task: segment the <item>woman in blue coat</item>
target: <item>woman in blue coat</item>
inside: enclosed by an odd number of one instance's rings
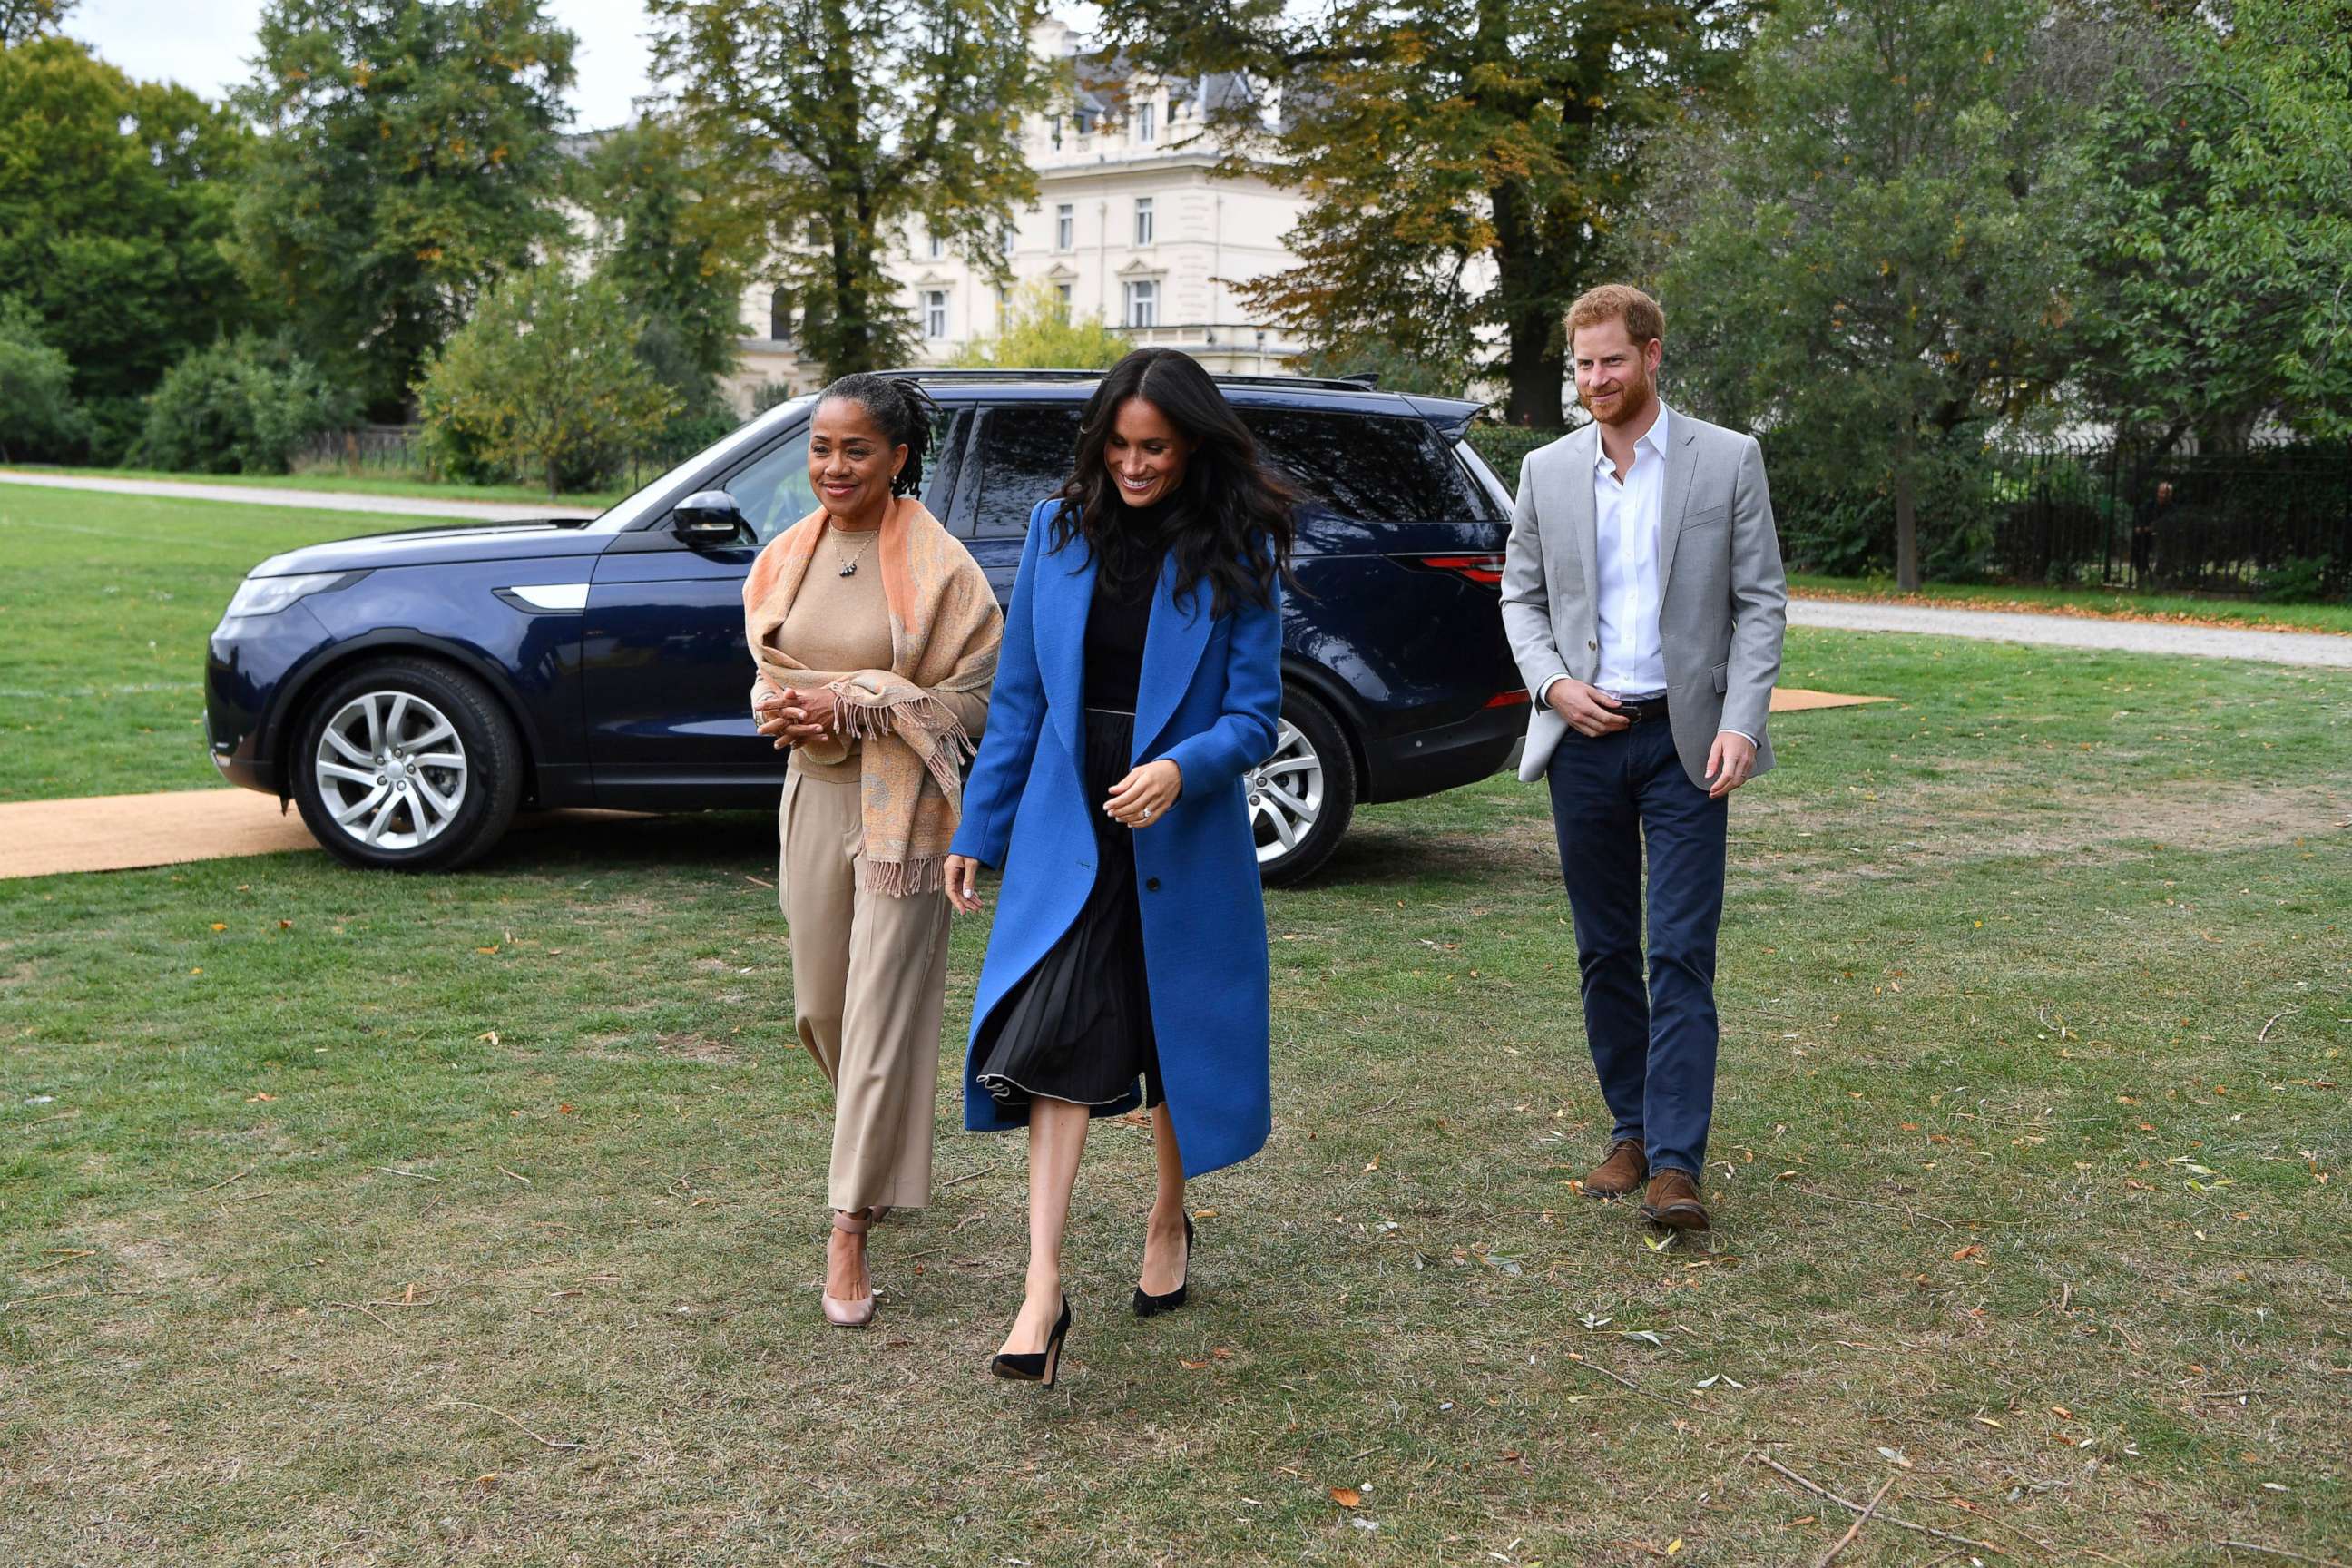
[[[1030,1258],[1024,1303],[992,1369],[1000,1375],[1052,1383],[1071,1315],[1060,1284],[1060,1252],[1072,1188],[1090,1118],[1150,1108],[1158,1176],[1133,1309],[1145,1317],[1182,1305],[1192,1243],[1183,1183],[1255,1153],[1270,1131],[1268,963],[1259,873],[1241,775],[1274,749],[1281,696],[1279,592],[1293,540],[1292,493],[1260,463],[1253,438],[1197,362],[1175,350],[1143,349],[1115,365],[1086,407],[1073,478],[1034,510],[1008,617],[990,716],[946,868],[948,896],[961,911],[979,909],[978,868],[1002,868],[1003,889],[974,1005],[964,1093],[970,1129],[1030,1128]]]

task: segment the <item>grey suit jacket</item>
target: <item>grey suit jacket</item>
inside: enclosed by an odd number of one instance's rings
[[[1759,448],[1755,439],[1675,411],[1672,414],[1660,521],[1661,642],[1668,679],[1669,722],[1678,755],[1693,782],[1705,787],[1706,756],[1717,731],[1728,728],[1757,738],[1756,773],[1773,766],[1766,717],[1781,661],[1788,592]],[[1531,696],[1555,675],[1592,682],[1599,666],[1594,467],[1599,450],[1599,426],[1591,424],[1528,455],[1522,465],[1502,582],[1501,611],[1513,653]],[[1522,778],[1538,778],[1566,726],[1545,704],[1538,701],[1522,762]]]

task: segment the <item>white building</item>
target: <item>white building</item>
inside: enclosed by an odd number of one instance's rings
[[[1038,199],[1017,216],[1005,286],[928,234],[909,234],[890,264],[920,335],[922,364],[943,363],[970,340],[996,331],[1010,290],[1041,279],[1061,292],[1075,318],[1097,315],[1137,343],[1180,346],[1219,372],[1276,371],[1299,346],[1276,327],[1253,317],[1235,296],[1234,285],[1296,264],[1282,240],[1305,206],[1304,197],[1259,175],[1215,177],[1219,156],[1202,133],[1202,95],[1224,90],[1224,79],[1117,79],[1118,61],[1081,52],[1078,36],[1065,23],[1049,20],[1033,32],[1033,46],[1043,56],[1072,58],[1078,84],[1076,99],[1024,124],[1024,148],[1037,182]],[[789,302],[763,283],[746,293],[741,361],[730,386],[745,407],[762,384],[782,384],[796,393],[814,389],[824,372],[796,353]]]

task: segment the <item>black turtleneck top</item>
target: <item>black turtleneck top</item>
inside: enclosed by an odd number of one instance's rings
[[[1165,527],[1169,508],[1164,502],[1139,509],[1117,502],[1116,521],[1097,547],[1097,574],[1085,639],[1085,705],[1130,713],[1136,710],[1145,641],[1160,571],[1166,553]]]

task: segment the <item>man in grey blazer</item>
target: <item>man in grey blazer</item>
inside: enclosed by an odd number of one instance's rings
[[[1613,1127],[1609,1150],[1583,1190],[1607,1198],[1643,1192],[1643,1215],[1669,1228],[1704,1228],[1710,1221],[1700,1194],[1717,1069],[1717,1022],[1712,986],[1724,889],[1728,794],[1773,764],[1766,719],[1781,658],[1787,588],[1757,441],[1667,408],[1655,395],[1664,322],[1656,302],[1639,289],[1611,284],[1580,297],[1567,317],[1579,396],[1592,423],[1528,455],[1521,470],[1500,596],[1507,636],[1536,704],[1520,776],[1548,775],[1562,868],[1574,919],[1587,1036]],[[1644,987],[1643,863],[1648,852],[1648,972]]]

